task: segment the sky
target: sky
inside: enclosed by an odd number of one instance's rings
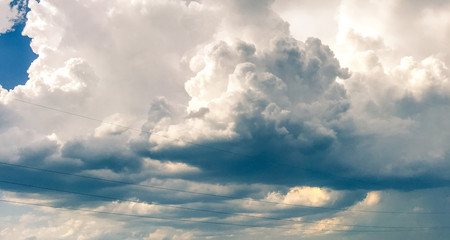
[[[7,1],[0,2],[2,6],[1,14],[5,17],[0,24],[1,27],[0,32],[0,50],[1,54],[0,59],[0,82],[3,88],[9,90],[15,87],[16,85],[25,84],[28,78],[27,71],[28,68],[31,63],[37,56],[32,50],[30,46],[30,38],[21,34],[25,26],[26,18],[26,1],[15,1],[11,2]]]
[[[159,240],[216,239],[311,239],[316,240],[355,239],[446,239],[450,230],[450,108],[450,2],[445,0],[423,1],[399,0],[364,1],[354,0],[200,0],[91,0],[75,1],[41,0],[18,1],[0,0],[0,148],[0,239],[136,239]]]

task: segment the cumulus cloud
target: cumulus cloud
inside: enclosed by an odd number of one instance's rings
[[[326,44],[333,44],[333,43],[338,32],[338,24],[335,19],[337,10],[341,4],[341,0],[318,0],[314,1],[302,0],[275,0],[272,6],[273,10],[289,23],[289,28],[292,35],[297,39],[304,40],[312,36],[319,38]]]
[[[246,170],[250,172],[259,170],[267,171],[272,161],[278,160],[277,164],[285,164],[295,160],[300,165],[305,156],[331,149],[337,138],[341,114],[347,111],[348,105],[346,93],[342,85],[336,82],[337,78],[345,79],[349,77],[347,70],[340,67],[331,50],[317,39],[309,39],[304,43],[291,38],[275,38],[268,49],[258,50],[254,44],[240,41],[230,44],[218,41],[207,46],[191,59],[192,70],[197,72],[185,85],[187,93],[192,97],[186,110],[189,117],[196,113],[198,117],[181,118],[181,122],[173,119],[174,111],[157,103],[153,105],[155,109],[166,109],[164,115],[155,120],[153,112],[150,116],[148,126],[156,126],[150,132],[150,156],[158,156],[161,145],[177,145],[191,148],[190,142],[218,142],[219,149],[222,141],[233,143],[233,153],[244,155],[259,155],[262,150],[271,157],[260,160],[237,157],[242,159],[239,166],[248,165]],[[232,173],[237,165],[231,166],[227,163],[230,154],[221,154],[223,159],[213,165],[208,164],[208,159],[203,154],[201,162],[196,155],[195,165],[212,169],[216,175],[221,171],[227,174],[242,174]],[[177,154],[174,150],[163,154]],[[277,155],[283,153],[283,158]]]
[[[268,194],[267,200],[277,202],[281,202],[287,204],[297,205],[314,206],[322,206],[327,205],[338,197],[338,194],[327,189],[323,189],[316,187],[295,187],[290,189],[288,193],[285,196],[278,192],[273,192]]]
[[[444,56],[448,54],[448,49],[444,47],[445,41],[448,37],[448,32],[442,29],[447,29],[449,24],[448,17],[445,13],[450,6],[447,1],[436,1],[422,2],[418,1],[411,3],[403,0],[372,2],[367,4],[352,0],[346,0],[341,2],[338,12],[338,19],[341,37],[348,31],[352,29],[357,32],[367,36],[382,38],[384,42],[394,50],[399,52],[394,54],[397,56],[413,55],[414,57],[425,58],[431,55],[439,55]],[[423,33],[417,36],[416,32]],[[408,42],[408,44],[403,43]]]
[[[223,231],[223,238],[297,239],[300,233],[309,238],[334,239],[339,232],[350,239],[366,238],[346,230],[369,230],[356,225],[375,225],[386,221],[395,227],[402,223],[418,226],[411,214],[436,211],[435,206],[447,206],[449,134],[442,130],[448,128],[449,107],[448,30],[447,3],[442,1],[423,3],[398,0],[365,3],[351,0],[334,1],[330,4],[286,0],[270,1],[177,1],[72,1],[43,0],[30,2],[24,34],[32,38],[31,47],[39,56],[28,69],[29,79],[25,85],[0,92],[0,161],[53,170],[49,172],[2,165],[6,170],[1,179],[37,185],[34,189],[4,183],[2,189],[20,193],[14,198],[96,210],[142,215],[153,214],[175,218],[274,227],[270,234],[266,231],[180,222],[152,221],[152,228],[137,220],[48,212],[41,218],[47,225],[39,227],[32,222],[42,211],[34,208],[24,224],[19,218],[13,219],[18,227],[1,229],[2,238],[47,238],[50,232],[70,238],[102,238],[183,239],[222,238],[216,234]],[[74,194],[70,196],[38,186],[107,196],[117,201],[104,201]],[[405,211],[411,215],[372,215],[371,211]],[[10,20],[20,15],[19,7],[4,8]],[[425,222],[432,224],[448,221],[446,215]],[[164,204],[207,211],[163,208]],[[112,232],[97,225],[117,225]],[[0,23],[3,32],[11,26]],[[424,236],[407,234],[414,240]],[[103,177],[117,182],[95,180]]]
[[[128,122],[131,122],[126,120],[127,116],[124,116],[118,113],[112,115],[105,118],[101,125],[94,130],[94,136],[97,137],[102,137],[110,135],[119,135],[123,133],[127,130],[129,130],[129,126]]]
[[[364,5],[361,11],[370,6],[377,10],[363,17],[353,10],[356,5],[344,1],[341,6],[340,25],[341,34],[338,38],[337,54],[344,66],[348,66],[352,71],[352,76],[343,83],[350,99],[351,107],[348,114],[356,125],[356,132],[368,136],[375,136],[370,147],[365,149],[366,163],[360,165],[360,171],[367,172],[368,168],[378,168],[384,175],[411,176],[430,175],[446,178],[443,164],[448,146],[443,146],[447,134],[438,133],[439,129],[446,128],[444,122],[438,119],[446,118],[448,70],[445,51],[430,50],[423,51],[415,46],[403,43],[413,38],[424,46],[430,44],[435,45],[440,43],[426,40],[426,35],[416,37],[404,38],[404,34],[398,35],[393,33],[391,28],[404,26],[406,18],[411,18],[415,14],[415,19],[410,21],[410,29],[417,31],[425,27],[418,23],[423,17],[423,13],[429,11],[439,11],[446,4],[434,2],[427,5],[414,4],[403,10],[399,7],[400,1]],[[373,28],[367,28],[369,23],[373,23],[375,16],[381,16],[382,21],[387,21],[391,23],[379,25],[375,24]],[[352,166],[358,166],[357,162],[352,162]],[[352,21],[358,17],[362,21]]]

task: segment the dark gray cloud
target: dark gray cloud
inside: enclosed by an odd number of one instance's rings
[[[137,172],[142,166],[142,160],[138,158],[129,151],[126,146],[123,145],[122,139],[89,139],[84,141],[74,141],[66,143],[62,149],[62,157],[76,160],[80,160],[82,164],[81,168],[85,170],[94,169],[109,169],[115,172]]]

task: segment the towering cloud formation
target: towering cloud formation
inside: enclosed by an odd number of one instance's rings
[[[230,44],[223,42],[216,42],[207,46],[191,59],[190,68],[197,74],[184,84],[187,92],[191,97],[187,110],[187,116],[178,121],[173,119],[176,113],[161,114],[156,117],[153,111],[147,125],[152,126],[150,140],[156,153],[165,145],[184,145],[187,149],[181,151],[191,151],[191,147],[199,148],[186,143],[199,142],[207,145],[216,142],[219,149],[233,148],[229,153],[221,153],[218,162],[217,151],[202,152],[199,156],[194,156],[196,163],[206,168],[213,168],[216,176],[221,172],[228,176],[236,174],[249,180],[260,171],[271,174],[281,174],[271,171],[276,164],[281,169],[296,166],[302,168],[313,165],[319,165],[317,155],[323,156],[333,150],[333,146],[339,137],[342,114],[350,107],[344,87],[336,82],[337,78],[344,79],[349,77],[347,70],[340,67],[331,50],[317,39],[310,38],[304,44],[290,37],[272,38],[270,47],[258,51],[254,45],[240,41]],[[154,108],[163,109],[160,102],[156,102]],[[248,174],[243,174],[238,169],[244,167]],[[169,147],[164,149],[169,155],[173,150]],[[257,181],[263,180],[260,175]]]
[[[29,79],[26,84],[9,91],[0,88],[0,151],[2,200],[34,203],[96,211],[153,217],[151,226],[137,218],[130,221],[114,216],[64,214],[56,210],[47,211],[41,219],[44,226],[34,224],[42,210],[33,207],[23,218],[0,215],[14,226],[2,228],[0,238],[51,238],[53,233],[69,238],[203,239],[207,238],[230,239],[296,239],[300,236],[321,239],[335,239],[342,236],[351,239],[380,239],[380,234],[364,235],[366,231],[407,230],[400,233],[385,233],[386,239],[396,239],[400,236],[418,240],[425,237],[424,226],[432,226],[449,220],[445,213],[435,218],[414,218],[436,211],[448,211],[449,135],[449,80],[447,39],[449,22],[445,13],[450,4],[440,1],[425,3],[399,1],[363,2],[348,0],[336,1],[329,6],[288,0],[270,1],[249,0],[205,1],[153,0],[127,1],[112,0],[80,1],[41,0],[29,2],[28,20],[24,33],[32,38],[31,46],[39,56],[28,69]],[[317,20],[324,19],[331,23],[311,31]],[[433,231],[426,238],[440,239],[442,232]],[[253,230],[249,225],[275,228]],[[18,10],[8,8],[11,20]],[[52,170],[45,172],[16,165]],[[124,181],[152,187],[125,185]],[[116,229],[105,229],[104,225],[116,225]],[[11,26],[0,23],[3,32]],[[417,36],[417,29],[423,30],[425,36]],[[219,223],[212,227],[203,222]],[[303,38],[312,34],[324,36]],[[17,206],[19,216],[23,209]]]

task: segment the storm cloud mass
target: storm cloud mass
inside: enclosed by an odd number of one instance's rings
[[[450,50],[448,46],[450,23],[450,4],[446,1],[389,1],[369,2],[353,0],[318,1],[269,0],[183,1],[140,0],[134,1],[107,0],[85,1],[29,0],[25,34],[32,39],[31,48],[39,56],[28,69],[29,80],[11,90],[0,89],[0,239],[381,239],[444,239],[450,229],[450,121]],[[23,17],[17,6],[11,8],[10,1],[0,1],[0,12],[8,13],[6,22],[0,22],[0,34],[12,28],[14,19]]]

